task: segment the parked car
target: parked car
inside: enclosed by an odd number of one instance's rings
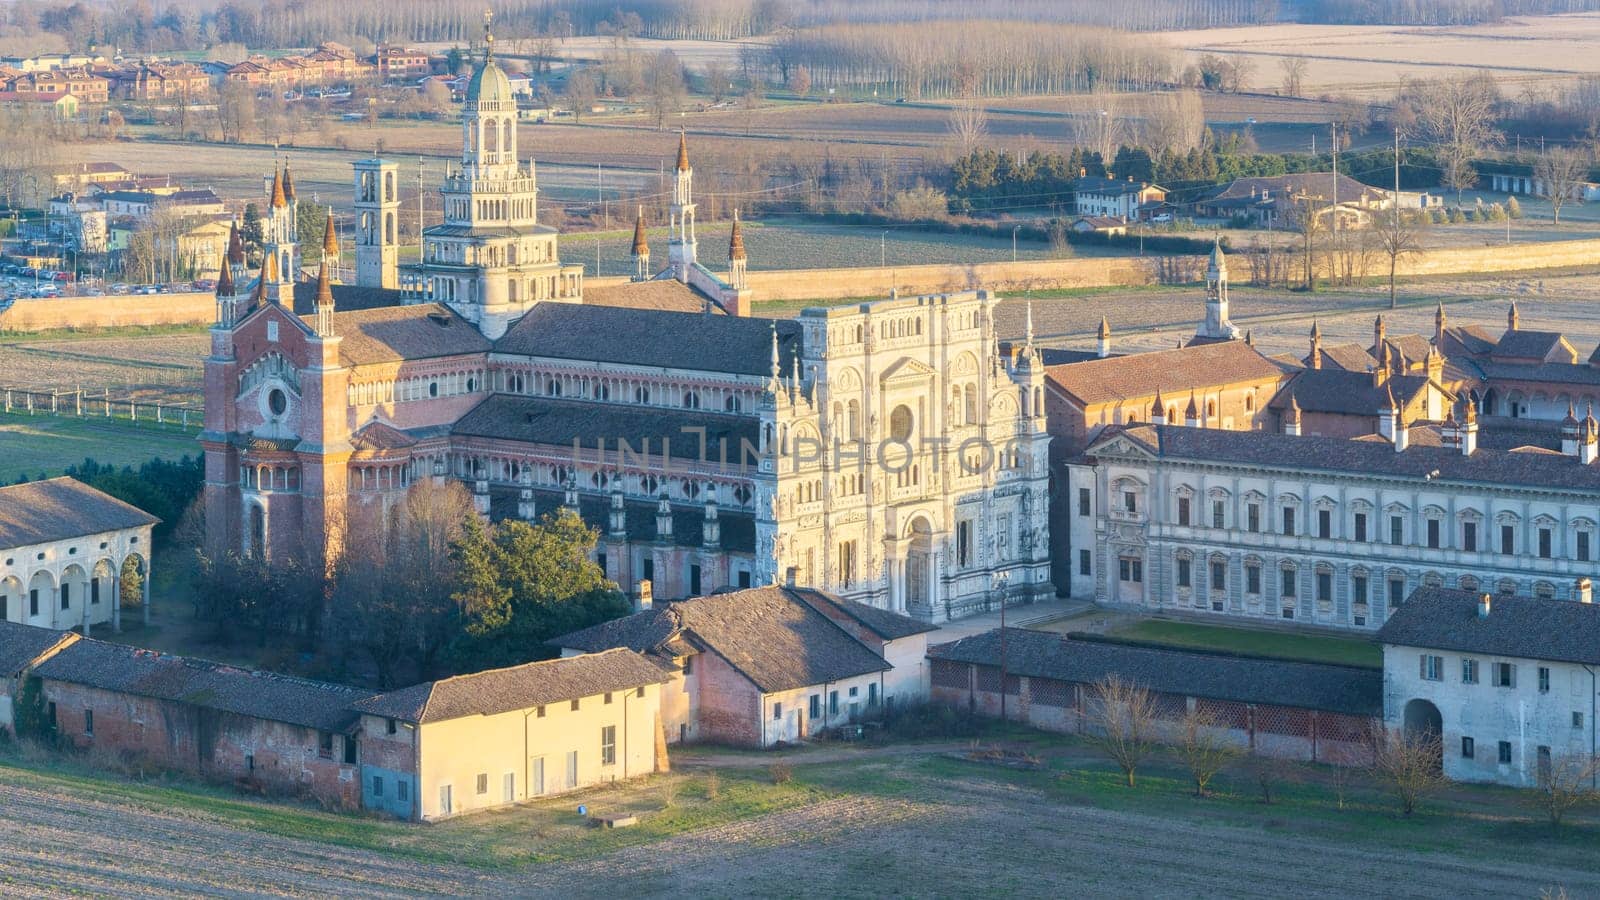
[[[1173,217],[1171,213],[1164,212],[1153,215],[1150,220],[1153,223],[1169,223],[1173,221]]]

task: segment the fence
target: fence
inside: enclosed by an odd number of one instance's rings
[[[133,424],[184,431],[198,431],[203,423],[203,409],[159,399],[114,396],[109,388],[96,391],[87,391],[81,388],[69,390],[44,390],[8,387],[3,389],[3,410],[5,414],[24,415],[41,415],[93,419],[119,420]]]
[[[1181,721],[1192,708],[1209,714],[1228,740],[1253,755],[1357,766],[1371,761],[1372,749],[1370,740],[1377,718],[1307,708],[1196,697],[1178,693],[1152,692],[1154,711],[1153,732],[1170,739],[1181,732]],[[1005,680],[1006,718],[1046,730],[1081,734],[1095,731],[1093,686],[1061,680],[1008,674]],[[999,667],[936,659],[931,660],[931,696],[934,702],[992,717],[1001,715]]]

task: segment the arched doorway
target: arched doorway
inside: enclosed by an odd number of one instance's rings
[[[1442,716],[1437,706],[1429,701],[1421,699],[1413,699],[1406,704],[1403,715],[1403,736],[1406,742],[1414,746],[1420,743],[1430,746],[1434,753],[1434,766],[1436,770],[1442,770],[1443,764],[1442,751]]]
[[[932,528],[926,517],[920,515],[911,523],[907,536],[911,539],[907,548],[905,587],[905,605],[907,610],[924,606],[931,608],[934,599],[932,590],[933,572],[932,555],[933,551]]]
[[[1422,699],[1414,699],[1405,704],[1403,725],[1406,737],[1418,737],[1429,735],[1436,738],[1442,735],[1442,716],[1438,708],[1432,702]]]
[[[22,583],[16,576],[7,576],[0,579],[0,618],[10,621],[23,621],[25,617],[22,600],[24,595]]]

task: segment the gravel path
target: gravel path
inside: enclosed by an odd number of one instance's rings
[[[13,787],[0,788],[0,894],[19,897],[59,896],[65,893],[128,896],[324,896],[357,897],[476,895],[652,896],[666,893],[707,897],[957,895],[1196,897],[1496,896],[1537,897],[1541,889],[1560,883],[1576,897],[1600,894],[1600,876],[1541,865],[1399,850],[1378,854],[1364,848],[1317,843],[1315,833],[1269,826],[1260,830],[1212,826],[1200,815],[1178,819],[1052,804],[1033,791],[984,780],[929,782],[926,799],[842,797],[592,858],[508,874],[426,864],[240,829],[220,823]]]

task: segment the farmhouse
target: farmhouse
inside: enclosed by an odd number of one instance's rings
[[[45,716],[59,739],[83,750],[100,746],[113,753],[207,778],[289,795],[306,795],[346,809],[359,806],[357,717],[349,705],[369,693],[357,689],[88,639],[79,639],[31,667],[30,677],[39,679]]]
[[[662,694],[662,721],[669,742],[704,740],[758,747],[798,741],[836,726],[876,716],[895,703],[914,703],[926,696],[925,652],[928,633],[936,629],[908,617],[806,588],[770,586],[700,597],[652,608],[552,640],[569,656],[626,647],[656,659],[672,674]]]
[[[1094,730],[1094,683],[1116,675],[1153,692],[1158,729],[1171,732],[1191,710],[1211,715],[1231,741],[1259,755],[1354,765],[1369,758],[1365,744],[1382,711],[1382,674],[1377,669],[1287,661],[1207,651],[1173,649],[1081,634],[1067,636],[1041,631],[1013,629],[998,629],[929,648],[933,701],[988,716],[1000,716],[1004,693],[1004,717],[1049,730],[1079,733]]]
[[[613,650],[486,671],[428,682],[354,702],[364,737],[361,776],[365,807],[426,822],[657,771],[666,765],[664,745],[658,746],[661,730],[661,684],[668,679],[665,669],[629,649]]]
[[[1161,186],[1145,182],[1136,182],[1131,178],[1120,181],[1109,176],[1106,177],[1080,177],[1075,181],[1076,211],[1080,216],[1118,218],[1124,222],[1146,218],[1155,209],[1164,206],[1168,191]]]
[[[1384,651],[1384,718],[1390,728],[1430,733],[1442,739],[1444,772],[1452,779],[1524,786],[1544,783],[1554,768],[1598,755],[1595,715],[1600,694],[1595,675],[1600,664],[1600,608],[1593,604],[1588,577],[1578,579],[1573,592],[1579,602],[1562,602],[1523,596],[1423,587],[1395,610],[1377,636]]]
[[[1340,227],[1351,228],[1370,224],[1372,212],[1390,208],[1393,200],[1388,192],[1364,184],[1348,176],[1329,173],[1303,173],[1290,175],[1245,177],[1207,191],[1190,205],[1196,217],[1224,219],[1242,217],[1258,228],[1285,228],[1309,210],[1331,227],[1331,216],[1337,216]]]
[[[0,619],[49,628],[82,628],[86,634],[91,625],[107,624],[120,631],[123,573],[136,572],[143,587],[141,604],[148,622],[150,539],[157,518],[67,476],[54,479],[0,487]]]

